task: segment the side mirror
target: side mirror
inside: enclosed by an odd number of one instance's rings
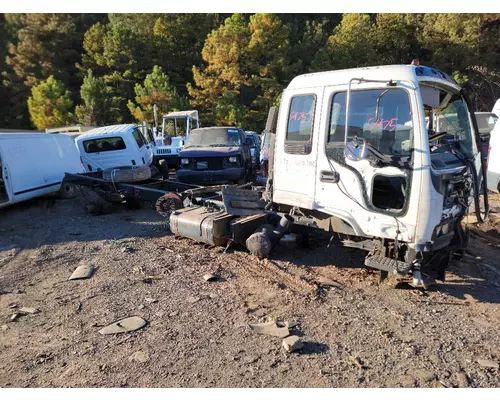
[[[246,138],[245,141],[245,145],[252,146],[253,144],[253,142],[251,138]]]
[[[367,157],[368,150],[366,140],[363,138],[359,138],[356,136],[346,138],[346,145],[344,150],[345,156],[351,160],[356,161],[363,159]]]
[[[185,142],[184,144],[184,140],[180,140],[179,142],[179,146],[181,147],[184,146]]]

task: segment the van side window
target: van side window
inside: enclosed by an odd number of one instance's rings
[[[138,129],[137,128],[133,130],[133,134],[134,138],[136,141],[139,148],[141,148],[145,143],[143,137]]]
[[[292,97],[289,110],[285,144],[285,152],[289,154],[310,154],[312,147],[312,136],[316,98],[315,95],[308,94],[306,95],[300,95]]]
[[[108,138],[95,139],[83,141],[83,146],[86,153],[94,153],[101,152],[118,150],[122,150],[126,148],[126,145],[121,137],[106,137]]]

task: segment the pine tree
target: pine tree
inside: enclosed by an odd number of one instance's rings
[[[114,106],[112,102],[112,94],[110,89],[106,84],[102,77],[94,77],[91,69],[90,70],[85,78],[80,91],[83,104],[76,107],[75,111],[78,121],[83,124],[89,126],[100,126],[112,123],[119,123],[120,119],[119,114]]]
[[[58,127],[70,124],[74,122],[74,117],[71,111],[73,108],[73,103],[71,99],[71,93],[67,90],[62,82],[57,80],[53,76],[49,76],[46,80],[41,82],[31,89],[31,95],[28,100],[28,107],[32,122],[39,129],[44,129],[54,127]]]
[[[333,34],[329,37],[327,45],[322,49],[319,50],[311,66],[312,71],[352,68],[374,65],[378,64],[375,50],[373,46],[373,31],[371,17],[367,14],[344,14],[341,23],[334,29]]]
[[[185,104],[177,94],[176,89],[170,84],[169,77],[163,72],[161,67],[155,65],[152,72],[147,75],[142,85],[138,84],[135,85],[135,103],[128,101],[128,107],[131,113],[138,122],[146,121],[151,123],[154,119],[153,112],[153,105],[156,104],[158,108],[158,113],[160,116],[171,111],[177,111]]]

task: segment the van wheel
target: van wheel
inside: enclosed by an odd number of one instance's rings
[[[76,189],[75,185],[72,184],[67,182],[63,182],[61,185],[59,192],[59,197],[63,199],[75,198],[76,194]]]

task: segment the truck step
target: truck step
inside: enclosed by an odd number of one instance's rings
[[[411,264],[406,262],[400,261],[395,260],[390,258],[379,255],[374,255],[366,258],[365,263],[366,266],[393,273],[405,274],[409,272],[411,268]]]

